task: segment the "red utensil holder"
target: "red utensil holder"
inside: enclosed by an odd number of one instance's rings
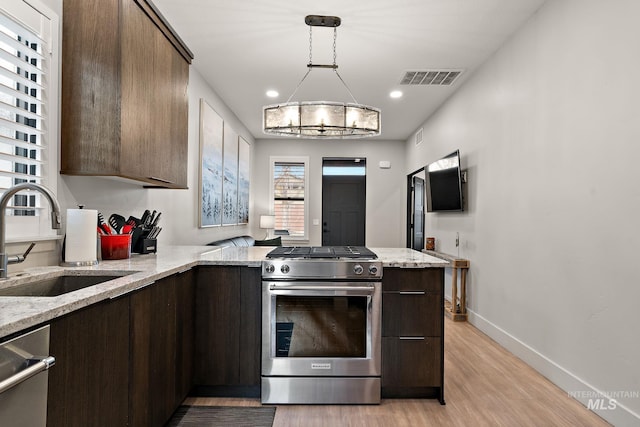
[[[120,235],[104,235],[100,236],[101,242],[101,252],[103,260],[113,260],[130,258],[131,252],[131,234],[124,234]]]

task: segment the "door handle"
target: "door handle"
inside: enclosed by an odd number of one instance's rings
[[[48,369],[55,364],[55,358],[50,356],[39,359],[29,359],[30,362],[36,362],[27,368],[0,382],[0,393],[5,392],[39,373]]]

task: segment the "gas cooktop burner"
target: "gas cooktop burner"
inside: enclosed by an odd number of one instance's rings
[[[337,259],[341,258],[358,259],[377,259],[377,255],[366,247],[356,246],[321,246],[319,247],[278,247],[267,254],[266,258],[282,258],[286,259],[303,258],[314,258]]]

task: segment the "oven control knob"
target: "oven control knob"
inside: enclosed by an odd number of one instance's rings
[[[287,274],[290,270],[290,267],[288,265],[284,264],[283,264],[280,269],[283,274]]]
[[[273,264],[267,264],[265,267],[266,274],[267,273],[273,273],[275,270],[275,268]]]
[[[358,275],[362,274],[364,270],[361,264],[356,264],[353,269],[355,274]]]
[[[370,265],[368,270],[369,270],[370,275],[376,275],[378,272],[378,267],[375,265]]]

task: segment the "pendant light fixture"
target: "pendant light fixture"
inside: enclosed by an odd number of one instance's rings
[[[309,57],[308,70],[294,91],[285,103],[275,104],[263,107],[263,130],[266,134],[312,138],[338,139],[370,137],[380,135],[381,130],[379,109],[358,103],[346,84],[337,71],[338,67],[336,63],[336,48],[337,28],[341,23],[341,18],[333,16],[310,15],[305,17],[305,22],[309,27]],[[354,102],[352,103],[321,101],[290,102],[293,97],[311,71],[316,68],[329,69],[334,71],[337,77],[344,86]],[[334,32],[333,49],[333,64],[314,64],[312,60],[312,27],[333,27]]]

